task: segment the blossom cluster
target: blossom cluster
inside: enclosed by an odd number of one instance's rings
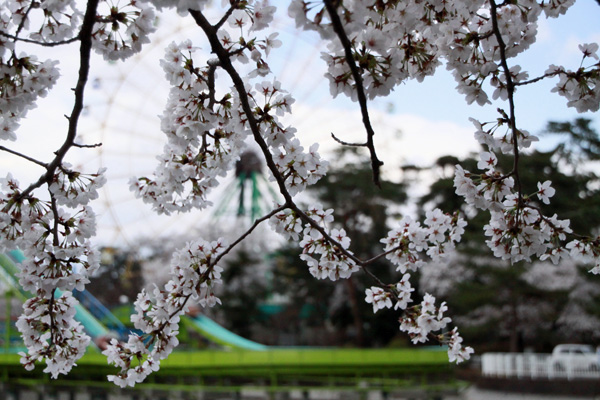
[[[572,233],[569,220],[559,219],[557,215],[547,216],[543,214],[542,205],[548,205],[555,192],[550,181],[537,182],[537,191],[528,195],[522,193],[516,185],[512,174],[504,174],[498,169],[496,156],[492,150],[481,152],[478,168],[486,171],[479,174],[472,173],[457,165],[455,169],[454,185],[457,194],[464,197],[467,204],[475,208],[490,211],[490,222],[484,226],[484,234],[489,238],[486,243],[496,257],[512,262],[529,261],[534,257],[544,260],[549,259],[556,265],[561,259],[569,256],[587,263],[595,262],[595,266],[590,272],[600,273],[600,249],[597,238],[577,239],[567,242],[568,235]],[[493,136],[493,128],[484,132],[482,123],[476,122],[478,129],[475,135],[481,143],[492,149],[504,150],[502,146],[513,139],[505,135],[499,140]],[[521,131],[519,142],[521,144],[532,137]]]
[[[106,168],[102,168],[95,174],[83,174],[72,169],[68,163],[63,163],[54,176],[52,182],[48,188],[56,200],[58,205],[63,205],[73,208],[82,205],[88,204],[89,202],[98,198],[98,190],[106,183],[106,179],[104,175]]]
[[[443,316],[447,309],[446,303],[442,303],[439,308],[435,306],[435,297],[426,293],[423,298],[422,302],[412,310],[404,315],[400,320],[400,330],[407,332],[411,338],[413,343],[423,343],[428,341],[428,337],[431,332],[439,331],[445,328],[451,321],[450,317]]]
[[[314,205],[303,215],[293,210],[287,209],[276,214],[270,218],[269,222],[274,230],[287,238],[293,238],[303,250],[300,258],[308,264],[310,274],[319,280],[328,278],[333,281],[340,279],[346,279],[359,269],[348,249],[350,242],[344,229],[332,229],[328,226],[333,222],[333,209],[323,210],[322,205]]]
[[[300,142],[295,136],[296,129],[292,127],[285,127],[279,122],[279,118],[290,112],[294,99],[288,94],[281,90],[279,82],[272,82],[264,81],[255,85],[255,90],[248,90],[248,94],[259,123],[260,128],[270,148],[275,166],[279,175],[283,177],[286,188],[290,195],[293,196],[304,190],[307,186],[316,183],[327,172],[328,162],[322,159],[318,151],[319,146],[316,142],[306,152]],[[270,179],[275,180],[274,175],[272,170]]]
[[[385,289],[373,286],[365,291],[366,295],[365,301],[373,305],[374,312],[384,308],[392,308],[393,299],[397,299],[393,309],[401,309],[405,311],[404,315],[400,318],[400,330],[408,334],[413,343],[425,343],[432,335],[439,343],[448,345],[449,361],[459,363],[469,359],[474,350],[470,347],[463,347],[461,338],[456,327],[449,333],[443,331],[452,320],[444,314],[448,309],[444,301],[438,308],[435,304],[436,298],[426,292],[420,305],[408,306],[412,302],[410,293],[414,291],[410,284],[410,276],[407,272],[396,285],[391,285]]]
[[[161,64],[167,79],[172,86],[166,108],[161,118],[161,128],[167,137],[167,143],[153,177],[143,177],[131,181],[131,188],[138,197],[151,204],[158,213],[186,212],[193,208],[201,209],[211,205],[206,196],[212,188],[218,185],[218,178],[230,171],[245,147],[245,140],[253,132],[239,92],[234,90],[218,96],[215,86],[216,71],[221,67],[219,60],[209,59],[201,67],[193,57],[197,49],[189,40],[179,44],[170,43]],[[287,190],[293,196],[322,177],[326,173],[327,162],[321,159],[316,143],[306,152],[296,137],[294,128],[284,126],[280,121],[281,117],[290,112],[294,99],[282,89],[278,81],[263,81],[252,84],[250,79],[267,75],[270,71],[265,59],[271,49],[280,46],[276,33],[263,39],[241,37],[237,40],[226,30],[220,30],[218,34],[219,43],[232,60],[243,65],[252,60],[257,68],[250,71],[245,82],[245,96],[248,100],[255,121],[274,161],[277,171],[270,171],[273,181],[276,174],[282,176]],[[274,8],[258,4],[248,4],[246,8],[234,10],[228,18],[229,25],[247,35],[263,28],[273,17]]]
[[[422,80],[434,73],[443,60],[455,77],[458,92],[464,94],[468,103],[476,102],[481,105],[489,103],[489,91],[483,83],[488,83],[494,90],[492,98],[507,98],[507,80],[502,71],[501,60],[514,57],[531,46],[537,35],[537,22],[541,15],[556,17],[566,12],[575,0],[534,1],[524,0],[498,3],[485,0],[463,1],[412,0],[399,2],[376,2],[360,0],[341,2],[336,6],[363,82],[364,88],[370,98],[387,95],[398,85],[408,79]],[[293,0],[288,10],[299,28],[318,31],[328,43],[328,51],[321,54],[328,66],[327,76],[330,82],[330,89],[333,96],[343,93],[356,100],[356,83],[349,67],[342,44],[335,36],[332,20],[324,5],[318,1]],[[579,111],[599,109],[598,85],[600,65],[596,64],[573,73],[561,67],[551,67],[553,72],[547,76],[562,75],[556,90],[568,98],[568,106],[575,106]],[[529,76],[516,65],[510,72],[512,80],[518,85]],[[594,46],[585,45],[584,55],[595,57]]]
[[[41,62],[33,55],[21,53],[17,56],[7,41],[3,43],[0,36],[0,140],[7,140],[16,141],[16,132],[19,126],[19,121],[26,116],[27,112],[35,107],[35,103],[40,97],[44,97],[57,81],[59,74],[57,67],[58,61],[48,60]],[[11,54],[6,58],[6,50]]]
[[[394,309],[399,309],[404,310],[407,308],[408,304],[412,302],[411,295],[414,290],[411,285],[410,280],[410,274],[405,273],[400,281],[394,286],[390,287],[391,290],[387,291],[379,287],[373,286],[365,290],[366,295],[365,300],[367,303],[372,304],[374,313],[383,308],[391,308],[393,304],[393,300],[396,299],[396,304],[394,305]]]
[[[151,6],[140,1],[132,0],[124,4],[105,1],[101,2],[96,17],[92,35],[92,44],[95,51],[100,54],[107,60],[123,60],[139,52],[143,45],[150,42],[149,35],[154,32],[155,13]]]
[[[426,293],[420,306],[409,306],[412,301],[411,294],[414,290],[410,282],[411,275],[406,271],[416,271],[428,261],[433,262],[445,257],[453,252],[455,243],[460,241],[466,225],[464,219],[457,214],[450,216],[437,209],[426,212],[425,227],[408,217],[404,217],[399,223],[399,228],[390,231],[387,237],[380,241],[385,245],[384,249],[387,258],[392,262],[403,275],[401,280],[397,283],[384,288],[374,286],[366,290],[365,301],[373,305],[373,312],[383,308],[391,308],[404,310],[404,314],[400,319],[400,330],[407,333],[415,344],[427,341],[431,333],[443,330],[452,319],[443,315],[448,310],[444,302],[439,307],[435,307],[435,297]],[[458,363],[468,359],[473,351],[471,347],[462,347],[462,341],[455,327],[451,336],[446,333],[441,333],[436,336],[438,342],[448,344],[449,361]]]
[[[65,41],[73,40],[81,26],[83,15],[75,0],[55,1],[32,1],[1,0],[0,8],[0,140],[16,140],[16,132],[20,121],[30,109],[34,108],[37,99],[45,96],[59,78],[58,60],[49,60],[41,61],[34,55],[16,50],[16,45],[20,39],[42,44],[55,44]],[[101,1],[99,9],[94,11],[96,24],[92,36],[92,44],[95,50],[109,60],[124,59],[141,50],[142,45],[149,42],[148,35],[155,30],[153,25],[155,17],[152,7],[135,0],[121,6],[111,4],[107,1]]]
[[[18,274],[19,284],[34,296],[24,304],[24,312],[17,324],[29,352],[21,360],[28,368],[32,368],[35,361],[45,359],[47,364],[46,372],[50,372],[54,378],[60,373],[67,373],[83,353],[90,339],[74,319],[76,301],[69,292],[75,289],[83,290],[84,285],[89,282],[88,276],[99,267],[99,253],[91,246],[90,239],[95,233],[95,214],[87,204],[93,196],[86,193],[76,194],[66,191],[68,187],[58,184],[54,186],[52,200],[42,200],[22,191],[17,180],[10,175],[0,180],[0,251],[18,248],[23,249],[26,258],[21,264],[21,270]],[[98,188],[105,181],[100,172],[92,180]],[[63,204],[70,208],[58,207]]]
[[[108,358],[108,362],[120,368],[119,374],[108,376],[109,380],[122,387],[132,386],[142,381],[152,372],[158,370],[161,360],[167,357],[178,344],[179,318],[187,312],[190,299],[205,307],[211,307],[220,302],[214,293],[215,286],[221,283],[221,268],[215,264],[225,247],[222,239],[210,242],[199,239],[189,243],[174,253],[171,263],[171,279],[163,289],[155,288],[152,297],[143,290],[138,296],[134,304],[136,313],[130,318],[135,327],[141,334],[131,333],[126,344],[113,339],[103,352]]]
[[[17,35],[21,33],[28,32],[28,38],[44,42],[55,42],[67,39],[72,38],[80,25],[83,16],[82,12],[78,9],[75,0],[51,1],[38,2],[26,0],[24,1],[5,0],[0,3],[0,28],[4,33],[13,32]]]
[[[563,67],[551,65],[545,73],[549,75],[558,75],[560,79],[552,91],[568,99],[567,105],[575,107],[578,112],[593,111],[598,111],[600,106],[600,84],[599,80],[600,70],[600,65],[598,53],[599,46],[596,42],[579,45],[579,49],[583,54],[581,65],[577,71],[567,70]],[[583,64],[589,59],[595,60],[595,63],[584,68]]]
[[[407,270],[416,271],[427,261],[421,253],[425,253],[432,261],[438,260],[454,250],[455,244],[460,241],[466,225],[465,220],[457,214],[447,215],[437,208],[426,212],[425,226],[407,216],[397,223],[399,227],[388,232],[388,236],[380,241],[385,245],[386,258],[396,265],[398,271],[404,274]]]
[[[76,301],[72,296],[70,292],[66,292],[59,296],[58,291],[55,297],[47,298],[38,296],[28,299],[23,306],[24,312],[15,325],[23,336],[24,343],[29,353],[20,352],[21,362],[27,370],[33,370],[36,361],[46,359],[47,365],[43,372],[50,373],[54,379],[60,374],[66,374],[74,366],[76,361],[83,356],[90,341],[89,337],[84,333],[82,325],[74,319]]]
[[[234,111],[236,100],[228,93],[217,99],[214,91],[214,72],[209,65],[197,68],[192,57],[197,48],[193,47],[191,41],[187,40],[180,44],[172,43],[167,47],[165,57],[160,63],[172,87],[165,110],[161,117],[161,128],[168,140],[152,178],[144,177],[130,181],[136,196],[151,204],[158,213],[186,212],[193,208],[202,209],[211,204],[206,197],[209,191],[218,184],[217,177],[223,175],[234,166],[235,161],[244,147],[244,141],[249,131],[243,127]]]

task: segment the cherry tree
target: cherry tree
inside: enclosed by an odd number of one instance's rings
[[[107,378],[122,387],[143,381],[177,345],[178,321],[193,301],[209,308],[221,303],[213,289],[222,284],[220,260],[265,221],[282,236],[298,243],[310,273],[317,279],[341,280],[361,271],[372,277],[374,283],[364,296],[375,312],[383,308],[398,308],[399,326],[416,344],[432,340],[447,345],[450,362],[464,362],[472,352],[445,314],[447,306],[430,294],[415,302],[410,276],[426,263],[448,256],[460,240],[466,221],[457,213],[449,215],[437,209],[429,210],[423,223],[404,216],[381,242],[381,252],[365,260],[355,256],[345,231],[334,222],[331,210],[316,204],[301,209],[296,196],[326,174],[328,162],[319,155],[319,144],[300,143],[295,128],[280,121],[293,110],[294,99],[271,73],[267,57],[281,44],[271,26],[276,8],[263,0],[222,0],[220,17],[208,19],[205,8],[207,0],[132,0],[128,1],[2,0],[0,11],[0,48],[2,81],[0,88],[0,138],[8,144],[0,147],[5,156],[23,158],[43,169],[38,179],[21,185],[10,173],[0,179],[0,251],[20,247],[28,259],[21,265],[20,284],[32,294],[17,324],[28,350],[20,361],[30,370],[36,361],[45,361],[52,378],[68,372],[83,354],[90,340],[74,317],[72,289],[82,289],[98,266],[98,253],[92,243],[95,230],[93,202],[105,181],[104,171],[79,171],[64,161],[67,153],[90,147],[75,141],[86,92],[92,51],[116,63],[131,56],[152,40],[156,15],[166,8],[175,8],[182,18],[191,18],[209,41],[213,57],[203,57],[191,39],[168,45],[160,62],[171,88],[160,123],[166,142],[153,175],[131,179],[131,190],[161,215],[210,207],[209,194],[221,182],[250,141],[259,147],[269,172],[284,200],[238,237],[208,241],[198,237],[173,253],[170,280],[161,288],[138,294],[132,321],[142,334],[132,334],[126,344],[113,340],[103,354],[121,371]],[[568,255],[596,265],[590,271],[600,273],[600,239],[573,234],[568,220],[543,214],[554,193],[551,182],[539,182],[536,193],[523,193],[519,176],[519,153],[538,139],[517,124],[516,89],[548,78],[557,80],[553,90],[578,111],[598,110],[600,100],[598,44],[580,44],[581,56],[574,70],[552,64],[542,76],[531,77],[511,60],[535,41],[538,18],[563,15],[575,0],[472,0],[318,1],[290,0],[288,11],[300,31],[316,30],[327,44],[323,54],[332,96],[344,95],[357,102],[365,129],[365,142],[351,144],[335,136],[340,145],[365,147],[370,155],[374,185],[379,185],[381,161],[378,156],[369,115],[368,101],[388,94],[408,79],[423,80],[443,64],[450,70],[467,102],[485,106],[492,98],[506,101],[494,122],[473,121],[476,140],[486,147],[476,173],[456,166],[455,189],[473,209],[491,210],[491,218],[483,233],[496,257],[514,262],[536,258],[557,262]],[[78,43],[79,73],[64,141],[49,160],[40,160],[9,147],[18,137],[19,124],[59,79],[59,60],[38,60],[31,46],[50,47]],[[397,282],[383,282],[369,265],[385,256],[398,270]],[[497,153],[511,154],[515,161],[510,171],[500,171],[495,162]],[[230,89],[222,91],[216,81],[224,81]]]

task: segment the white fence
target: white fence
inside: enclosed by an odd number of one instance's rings
[[[552,379],[556,378],[565,379],[572,379],[587,378],[596,379],[600,378],[600,370],[597,363],[583,366],[572,360],[554,360],[550,354],[523,353],[487,353],[482,355],[482,375],[492,377],[510,377],[540,379]]]

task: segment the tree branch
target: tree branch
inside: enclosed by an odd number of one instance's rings
[[[221,66],[229,75],[239,96],[240,102],[255,140],[261,149],[265,158],[266,164],[271,171],[279,187],[280,192],[283,196],[286,202],[279,208],[282,210],[288,208],[294,211],[304,222],[308,224],[316,230],[332,245],[336,247],[339,252],[349,258],[357,265],[364,268],[365,263],[343,247],[340,243],[329,235],[324,228],[319,225],[315,220],[311,218],[295,204],[285,185],[285,180],[277,169],[270,151],[267,144],[262,136],[250,104],[244,83],[239,74],[231,62],[230,56],[222,46],[218,38],[216,29],[208,21],[202,13],[203,12],[189,9],[190,13],[197,23],[205,33],[211,45],[212,51],[220,60]]]
[[[351,143],[343,141],[340,139],[336,137],[334,133],[331,133],[331,135],[334,140],[335,141],[342,145],[352,147],[366,147],[367,145],[367,143]]]
[[[333,28],[341,42],[344,49],[346,61],[352,73],[356,86],[357,96],[361,111],[363,123],[367,133],[367,141],[364,147],[369,149],[373,174],[373,181],[379,187],[381,187],[380,178],[380,168],[384,163],[378,159],[374,145],[373,138],[375,133],[371,125],[367,103],[367,98],[365,94],[362,77],[354,59],[352,51],[352,45],[344,30],[343,25],[331,0],[324,0],[325,6],[330,16]]]
[[[255,220],[252,226],[232,243],[222,252],[217,256],[212,264],[215,265],[220,261],[220,259],[228,253],[236,246],[248,236],[257,228],[259,224],[271,218],[271,217],[287,208],[287,206],[279,206],[267,214],[260,218]]]
[[[81,42],[80,49],[80,64],[78,80],[74,90],[75,96],[75,100],[71,114],[68,118],[69,124],[66,138],[63,144],[55,153],[55,158],[48,164],[46,173],[39,178],[38,181],[32,184],[20,194],[16,201],[18,201],[28,196],[32,191],[46,183],[50,183],[56,171],[69,149],[74,146],[74,141],[77,134],[78,120],[83,108],[84,91],[89,76],[92,41],[91,37],[99,0],[89,0],[86,9],[79,37]]]
[[[88,144],[90,145],[86,144],[73,143],[72,145],[73,147],[82,148],[97,148],[102,146],[102,143]]]
[[[214,29],[217,30],[222,26],[233,12],[233,11],[237,9],[237,5],[238,5],[240,1],[239,0],[235,0],[231,5],[230,7],[219,21],[214,25]]]
[[[10,149],[3,146],[0,146],[0,150],[4,151],[17,156],[25,159],[31,162],[46,168],[48,167],[48,164],[42,162],[30,157],[26,155]]]
[[[12,39],[16,42],[18,41],[37,45],[45,47],[53,47],[73,43],[79,40],[79,35],[76,36],[70,39],[54,42],[42,42],[30,39],[17,37],[19,36],[12,35],[1,30],[0,31],[0,35]]]
[[[200,28],[204,31],[211,45],[212,51],[219,58],[222,68],[229,74],[240,97],[240,101],[242,108],[248,119],[247,121],[254,138],[264,155],[268,168],[272,171],[280,190],[285,200],[285,205],[293,204],[291,196],[285,187],[285,183],[283,177],[279,173],[276,166],[267,144],[262,137],[258,124],[251,108],[243,81],[231,63],[230,56],[221,44],[217,36],[217,29],[214,28],[200,11],[189,9],[191,15]]]
[[[509,108],[509,122],[512,133],[514,158],[513,161],[513,171],[518,190],[519,199],[522,197],[522,189],[518,169],[519,158],[518,139],[518,132],[516,124],[514,97],[515,87],[507,61],[506,52],[506,46],[499,28],[497,14],[497,6],[494,0],[490,0],[490,7],[493,30],[499,45],[500,55],[501,59],[500,60],[506,79],[506,86],[508,94]]]

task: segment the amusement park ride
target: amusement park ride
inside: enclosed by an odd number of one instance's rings
[[[334,387],[338,390],[370,391],[374,387],[384,392],[405,388],[432,391],[454,390],[456,386],[444,349],[356,349],[268,346],[243,338],[203,315],[182,317],[181,329],[195,332],[214,345],[204,350],[182,351],[176,352],[162,362],[160,370],[134,389],[197,391],[207,390],[239,393],[253,387],[273,393],[284,391]],[[25,255],[19,250],[14,250],[5,255],[0,254],[0,287],[4,289],[6,310],[2,328],[3,344],[0,348],[0,389],[13,386],[28,387],[47,385],[57,391],[65,387],[112,388],[112,384],[106,381],[106,375],[115,373],[101,353],[102,344],[114,337],[125,339],[130,330],[88,291],[72,293],[79,301],[76,317],[92,340],[87,353],[68,376],[52,380],[42,373],[42,365],[29,372],[20,365],[18,352],[25,351],[14,324],[14,314],[11,309],[15,299],[22,303],[30,295],[20,287],[16,275]],[[216,219],[234,213],[237,218],[253,220],[270,208],[276,197],[261,172],[260,160],[252,153],[248,152],[243,155],[236,167],[235,177],[224,192],[223,198],[214,215]]]
[[[205,316],[200,315],[195,317],[187,316],[182,320],[184,329],[192,329],[217,346],[209,349],[176,352],[161,363],[161,369],[146,382],[138,385],[134,390],[148,390],[162,392],[177,390],[184,392],[202,391],[239,393],[250,388],[265,390],[270,393],[298,390],[304,393],[313,388],[360,391],[379,390],[385,393],[400,389],[413,390],[426,390],[432,393],[456,390],[456,384],[445,351],[425,349],[355,349],[266,346],[246,339],[228,330]],[[3,323],[3,344],[0,348],[0,391],[5,393],[25,387],[39,389],[43,385],[45,391],[69,390],[84,387],[88,390],[113,390],[114,386],[106,380],[106,375],[115,373],[115,369],[107,365],[105,357],[99,351],[104,339],[129,333],[125,326],[87,291],[74,294],[79,300],[76,317],[93,340],[86,354],[68,376],[53,380],[41,372],[41,365],[28,372],[20,365],[18,351],[24,351],[17,334],[10,307],[13,298],[24,302],[29,295],[18,284],[15,275],[24,256],[19,250],[15,250],[0,256],[0,280],[5,296],[6,311]]]

